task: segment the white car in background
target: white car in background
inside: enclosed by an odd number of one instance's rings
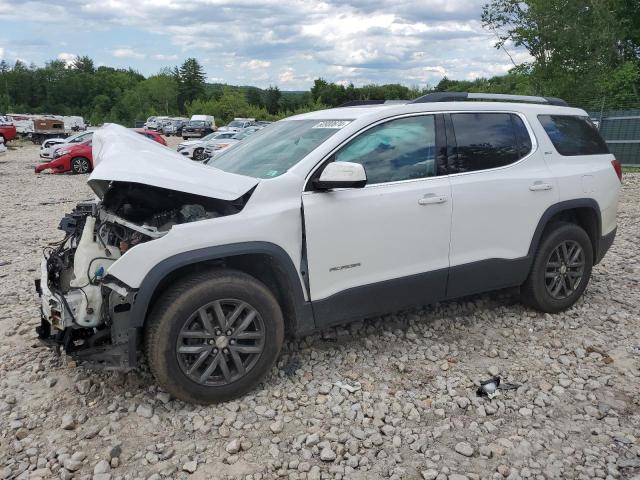
[[[204,156],[205,149],[207,142],[215,140],[227,140],[234,136],[236,132],[214,132],[202,138],[184,141],[179,144],[177,148],[177,152],[193,160],[202,161],[209,157]]]
[[[235,119],[225,126],[219,128],[218,131],[231,131],[238,132],[250,127],[256,126],[256,121],[252,118],[233,118]]]
[[[248,136],[249,136],[262,128],[258,127],[250,127],[238,132],[223,132],[227,134],[232,133],[233,135],[229,137],[218,137],[208,141],[205,146],[204,153],[205,159],[212,158],[221,153],[225,150],[233,146]]]
[[[66,138],[58,137],[45,140],[41,145],[40,152],[40,158],[49,160],[53,159],[56,151],[64,146],[71,144],[81,143],[91,138],[94,132],[92,131],[86,131]]]

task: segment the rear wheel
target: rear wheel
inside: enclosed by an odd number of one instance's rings
[[[71,160],[71,167],[74,174],[84,174],[88,173],[91,169],[91,165],[88,159],[84,157],[76,157]]]
[[[150,315],[145,334],[146,355],[152,372],[160,385],[174,396],[187,402],[204,403],[215,403],[239,397],[255,387],[268,372],[276,360],[282,346],[284,335],[284,323],[279,305],[267,287],[254,278],[241,272],[229,270],[215,270],[189,277],[164,293]]]
[[[549,313],[559,312],[572,306],[582,295],[589,281],[593,263],[593,250],[591,242],[586,232],[577,225],[569,223],[558,223],[551,226],[542,238],[529,276],[521,288],[522,300],[527,304],[538,310]]]

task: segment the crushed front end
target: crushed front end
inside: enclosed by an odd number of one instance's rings
[[[62,349],[80,363],[111,369],[128,369],[136,366],[139,334],[136,328],[130,328],[130,315],[137,291],[109,274],[109,268],[131,249],[164,236],[177,224],[209,219],[237,212],[242,207],[244,199],[232,203],[146,185],[113,181],[102,201],[80,203],[61,220],[59,227],[65,234],[63,239],[44,248],[40,276],[36,281],[36,289],[41,301],[41,325],[36,329],[40,338],[58,350]]]

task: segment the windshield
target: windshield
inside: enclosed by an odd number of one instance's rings
[[[219,134],[215,132],[210,134],[209,134],[202,138],[197,141],[206,141],[211,140],[218,137],[219,135]]]
[[[243,127],[244,123],[245,122],[239,121],[233,121],[228,124],[228,127],[239,128]]]
[[[205,122],[203,121],[190,121],[189,124],[190,127],[200,127],[205,126]]]
[[[259,178],[272,178],[281,175],[330,137],[351,121],[290,120],[274,123],[268,128],[257,132],[236,145],[208,161],[207,164],[228,172]]]

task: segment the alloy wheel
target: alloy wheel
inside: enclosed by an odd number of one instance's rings
[[[88,162],[85,160],[81,158],[77,158],[73,160],[73,167],[74,171],[80,174],[83,174],[88,172],[89,168]]]
[[[547,291],[554,299],[559,300],[567,298],[576,291],[583,277],[585,266],[585,255],[583,249],[578,242],[571,240],[567,240],[560,243],[551,253],[547,261],[545,269],[545,283]]]
[[[184,374],[198,384],[208,386],[221,386],[234,382],[248,373],[256,364],[264,350],[266,333],[263,320],[255,308],[243,301],[235,299],[223,299],[209,303],[201,307],[188,318],[179,333],[176,345],[176,351],[179,365]]]

